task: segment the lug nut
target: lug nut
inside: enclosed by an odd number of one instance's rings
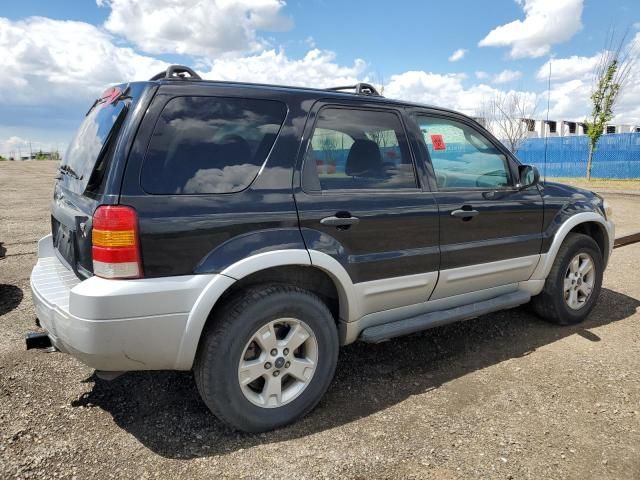
[[[286,348],[283,350],[283,354],[286,355],[290,354],[289,353],[289,349],[287,348]]]
[[[277,349],[276,350],[275,348],[270,351],[271,356],[276,356],[278,352]]]
[[[290,363],[291,362],[287,361],[284,366],[286,367],[284,368],[288,368],[290,367]]]
[[[273,373],[274,378],[275,377],[279,376],[280,373],[279,370],[275,370]]]
[[[270,362],[266,362],[264,365],[265,370],[266,369],[270,369],[272,365]]]

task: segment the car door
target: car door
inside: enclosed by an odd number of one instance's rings
[[[436,283],[439,260],[438,231],[438,212],[435,199],[424,182],[426,171],[424,165],[416,167],[400,111],[390,106],[326,102],[319,101],[313,108],[305,128],[305,140],[299,162],[299,184],[295,186],[295,196],[303,238],[314,262],[319,256],[328,255],[341,264],[348,274],[355,288],[360,315],[423,302],[428,299]]]
[[[518,187],[518,163],[502,145],[476,123],[463,116],[426,111],[414,112],[415,130],[427,160],[427,167],[431,175],[433,192],[439,207],[441,260],[439,281],[431,300],[513,284],[529,279],[539,260],[542,242],[543,204],[541,194],[536,186],[524,189]]]

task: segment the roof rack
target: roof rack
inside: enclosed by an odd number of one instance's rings
[[[171,65],[164,71],[160,72],[152,77],[149,81],[164,80],[201,80],[201,77],[190,68],[182,65]],[[186,74],[190,75],[187,77],[184,75]]]
[[[327,90],[335,91],[354,90],[356,95],[381,96],[375,87],[368,83],[360,82],[356,84],[349,86],[343,86],[328,88]]]

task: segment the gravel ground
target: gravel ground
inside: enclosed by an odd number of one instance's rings
[[[97,379],[91,370],[67,355],[24,350],[23,334],[33,328],[34,316],[28,277],[35,260],[35,241],[49,231],[48,210],[54,166],[47,162],[0,165],[0,238],[8,252],[0,264],[0,478],[292,478],[532,478],[640,479],[640,283],[638,277],[640,243],[616,250],[607,273],[600,302],[586,323],[575,327],[554,327],[539,320],[523,307],[377,345],[357,344],[342,348],[336,379],[318,408],[299,423],[275,432],[258,435],[239,434],[222,426],[200,401],[190,373],[163,372],[127,374],[110,383]],[[640,197],[611,196],[617,218],[628,224],[619,230],[640,230],[636,210]]]

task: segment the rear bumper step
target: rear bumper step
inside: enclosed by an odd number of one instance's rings
[[[528,302],[531,297],[530,292],[520,291],[512,292],[494,298],[471,304],[440,311],[432,312],[382,325],[367,328],[360,334],[360,340],[370,343],[378,343],[396,337],[421,331],[459,321],[473,318],[500,310],[517,307]]]

